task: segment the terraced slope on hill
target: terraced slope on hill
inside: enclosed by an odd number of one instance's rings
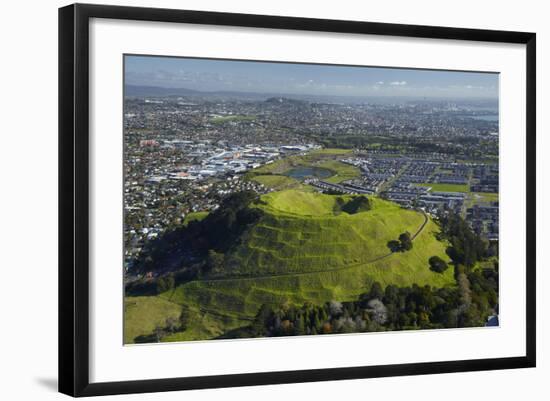
[[[338,196],[290,190],[267,194],[262,197],[262,203],[259,207],[264,210],[264,217],[247,233],[240,246],[226,258],[230,272],[233,266],[242,275],[271,275],[325,271],[353,265],[369,263],[389,253],[387,246],[388,241],[395,239],[403,232],[415,233],[424,221],[424,216],[417,212],[402,209],[395,204],[378,199],[371,199],[371,210],[361,213],[349,214],[341,210],[341,206],[352,199],[352,196]]]
[[[350,214],[342,210],[342,205],[352,200],[352,196],[326,195],[293,190],[265,194],[257,206],[265,212],[259,222],[244,234],[238,246],[226,255],[227,272],[225,276],[188,282],[155,297],[142,297],[139,304],[146,308],[147,299],[161,298],[169,303],[189,308],[193,314],[192,324],[185,331],[168,336],[162,341],[176,341],[215,338],[234,328],[247,325],[264,303],[280,304],[286,302],[300,305],[305,302],[322,303],[330,300],[347,301],[354,300],[369,289],[375,280],[384,285],[406,286],[414,284],[441,287],[454,284],[452,268],[442,274],[431,272],[427,259],[435,255],[449,261],[445,252],[446,244],[436,239],[437,225],[421,213],[400,208],[397,204],[370,197],[371,210]],[[409,231],[414,236],[413,249],[407,252],[390,253],[386,243],[405,231]],[[136,324],[130,320],[140,318],[135,308],[125,316],[134,336]],[[158,309],[171,315],[172,309],[163,307]]]

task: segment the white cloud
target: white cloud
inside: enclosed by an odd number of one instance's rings
[[[384,81],[380,81],[376,83],[379,85],[384,85]]]
[[[407,85],[407,82],[405,81],[394,81],[390,82],[390,85],[395,86],[402,86]]]

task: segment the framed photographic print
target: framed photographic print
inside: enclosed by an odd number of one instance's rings
[[[82,396],[533,367],[535,360],[535,33],[530,33],[207,12],[77,4],[59,9],[59,390],[65,394]]]

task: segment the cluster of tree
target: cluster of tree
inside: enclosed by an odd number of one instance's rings
[[[488,317],[496,313],[498,309],[498,265],[493,268],[480,269],[466,274],[463,269],[457,276],[457,286],[436,289],[430,286],[419,286],[415,284],[409,287],[398,287],[390,284],[384,289],[379,282],[373,283],[369,292],[362,294],[356,302],[339,302],[333,301],[318,305],[306,303],[300,307],[286,303],[281,305],[263,305],[250,326],[225,333],[224,338],[279,336],[304,335],[420,329],[431,329],[484,326]]]
[[[188,267],[184,267],[176,271],[155,277],[142,277],[141,279],[127,283],[125,287],[125,294],[128,296],[146,296],[159,294],[170,290],[174,288],[178,285],[195,279],[199,277],[204,267],[204,263],[197,263]]]
[[[488,243],[471,230],[468,224],[459,214],[451,213],[447,213],[439,216],[439,221],[441,230],[440,237],[449,241],[451,245],[447,250],[447,253],[455,265],[463,265],[471,269],[476,263],[488,256]]]
[[[247,329],[246,334],[253,337],[306,335],[376,331],[380,329],[378,325],[384,323],[386,318],[385,306],[379,300],[374,300],[367,308],[361,308],[358,303],[333,301],[318,305],[306,303],[300,307],[287,304],[279,305],[275,307],[263,305],[251,326]]]
[[[400,135],[390,136],[368,135],[332,135],[328,133],[325,135],[312,135],[312,138],[326,147],[332,148],[363,149],[368,150],[370,149],[383,151],[408,152],[443,153],[458,156],[472,157],[480,155],[474,151],[479,147],[480,141],[478,137],[462,137],[450,143],[443,137],[439,142],[432,137],[404,137]],[[491,150],[491,148],[485,150]]]
[[[409,232],[405,232],[400,234],[398,240],[392,240],[387,243],[388,248],[393,252],[403,252],[411,250],[413,246],[412,238]]]
[[[442,273],[448,269],[448,265],[443,259],[438,256],[433,256],[429,258],[429,262],[430,268],[433,271],[438,273]]]
[[[339,196],[335,197],[335,204],[333,208],[334,212],[337,214],[344,212],[348,214],[354,214],[371,210],[371,204],[367,196],[363,195],[358,195],[349,199]],[[345,193],[342,191],[330,189],[321,191],[325,194],[330,195],[342,195]]]
[[[166,271],[178,271],[184,264],[188,269],[198,262],[202,267],[202,272],[207,273],[208,268],[214,266],[219,267],[220,258],[208,253],[210,250],[218,254],[223,254],[234,245],[245,229],[260,219],[262,211],[249,205],[258,199],[258,195],[252,191],[244,191],[229,195],[221,203],[220,207],[211,213],[204,219],[200,221],[192,221],[186,226],[180,226],[168,231],[154,240],[147,243],[138,260],[135,269],[138,273]],[[197,273],[196,265],[193,270]],[[212,263],[207,263],[208,258]]]
[[[175,287],[175,279],[173,274],[170,274],[159,278],[156,282],[156,292],[158,293],[162,293],[171,290]]]
[[[262,216],[261,210],[250,205],[258,200],[258,195],[252,191],[244,191],[237,193],[231,194],[222,201],[220,207],[211,213],[204,219],[200,221],[192,221],[186,226],[181,225],[167,231],[156,239],[148,242],[142,251],[133,269],[133,273],[145,274],[151,272],[155,277],[144,277],[140,280],[134,281],[126,285],[126,295],[152,295],[169,290],[176,285],[208,275],[216,275],[222,273],[225,268],[225,260],[224,255],[232,246],[236,245],[243,232],[251,225],[257,222]]]
[[[350,200],[340,205],[340,209],[345,212],[349,214],[354,214],[371,210],[371,205],[368,198],[363,195],[353,197],[351,200]]]

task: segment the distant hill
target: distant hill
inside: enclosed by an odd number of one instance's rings
[[[491,110],[498,106],[498,100],[490,99],[458,99],[432,98],[408,96],[397,97],[393,96],[352,96],[330,95],[302,94],[278,93],[263,93],[240,91],[203,91],[186,88],[169,88],[156,86],[136,85],[127,84],[125,87],[125,96],[130,97],[164,97],[173,96],[227,99],[233,99],[259,101],[262,100],[269,104],[278,104],[290,106],[295,105],[304,105],[311,102],[335,104],[354,104],[371,103],[380,104],[395,103],[395,104],[412,102],[417,103],[430,103],[439,104],[445,101],[451,101],[458,105],[468,104],[483,109],[487,108]]]
[[[135,97],[150,96],[183,96],[196,95],[202,93],[202,92],[185,88],[169,88],[152,86],[125,85],[125,96]]]
[[[286,106],[291,106],[304,105],[308,103],[307,101],[301,100],[285,97],[271,97],[266,100],[265,99],[265,103],[281,105]]]
[[[215,99],[220,98],[224,99],[228,98],[256,100],[262,100],[271,95],[258,93],[231,91],[202,91],[185,88],[170,88],[154,86],[132,85],[125,85],[125,96],[130,97],[167,97],[171,96],[192,97],[198,97],[202,98],[206,97]]]

